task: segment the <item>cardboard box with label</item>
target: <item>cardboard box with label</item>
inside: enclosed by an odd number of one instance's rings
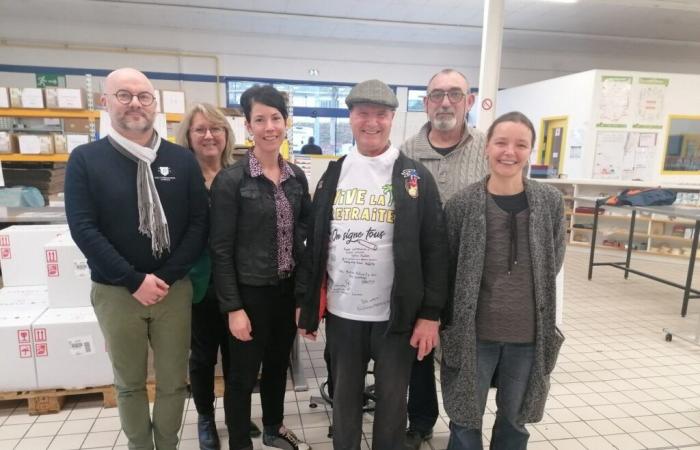
[[[68,152],[66,139],[65,135],[61,134],[52,134],[53,143],[54,149],[54,154],[67,154]]]
[[[10,103],[12,108],[44,108],[44,101],[43,90],[39,88],[10,88]]]
[[[37,389],[37,383],[34,356],[34,343],[31,326],[42,314],[45,308],[9,308],[0,308],[0,365],[2,369],[0,379],[0,392],[33,389]]]
[[[48,290],[47,286],[13,286],[11,287],[3,287],[0,291],[0,309],[15,308],[44,309],[48,308]]]
[[[0,87],[0,108],[10,108],[8,88],[4,87]]]
[[[54,150],[53,139],[51,135],[47,134],[15,134],[18,142],[19,153],[24,154],[53,154]]]
[[[50,88],[45,88],[46,108],[65,109],[84,109],[84,95],[82,89],[57,88],[54,87]]]
[[[81,145],[89,143],[89,134],[66,134],[66,140],[67,150],[69,154],[77,147]]]
[[[113,383],[113,374],[104,339],[92,307],[80,308],[49,308],[32,324],[32,333],[37,379],[37,388],[42,389],[62,388],[69,389],[108,385]]]
[[[83,118],[63,118],[63,129],[66,134],[75,133],[89,133],[90,130],[89,125],[89,119]]]
[[[54,238],[68,231],[68,226],[64,224],[54,225],[16,225],[0,230],[0,266],[2,270],[3,286],[18,286],[47,285],[45,257],[45,245]]]
[[[90,272],[86,258],[74,242],[69,233],[65,233],[48,242],[45,247],[46,284],[48,289],[49,304],[51,308],[91,307],[90,295],[91,285]]]
[[[7,154],[16,152],[16,148],[13,140],[9,132],[2,131],[0,134],[0,154]]]

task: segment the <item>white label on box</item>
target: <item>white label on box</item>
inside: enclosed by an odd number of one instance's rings
[[[66,134],[66,141],[67,149],[69,153],[73,151],[77,146],[89,143],[89,136],[86,134]]]
[[[40,137],[36,135],[21,135],[18,136],[20,151],[20,153],[27,154],[41,154],[42,144]]]
[[[43,98],[43,94],[42,89],[38,88],[22,88],[21,99],[23,109],[24,108],[44,108]]]
[[[8,91],[6,87],[0,87],[0,108],[9,108],[9,100]]]
[[[80,356],[89,355],[95,353],[94,344],[92,336],[81,336],[68,339],[71,356]]]
[[[57,103],[59,108],[81,109],[83,108],[82,101],[82,93],[80,89],[65,89],[61,88],[57,90]]]
[[[90,270],[87,264],[87,259],[79,259],[73,261],[74,269],[74,274],[76,278],[90,278]]]

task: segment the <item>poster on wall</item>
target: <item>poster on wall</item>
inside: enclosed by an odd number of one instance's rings
[[[599,130],[597,135],[593,174],[593,178],[606,179],[648,181],[652,179],[652,169],[654,165],[654,158],[657,150],[658,136],[657,132],[625,131],[619,131]]]
[[[599,121],[595,126],[605,128],[626,128],[627,122],[630,118],[630,105],[633,77],[629,76],[601,76],[601,83],[599,109]]]
[[[652,178],[652,169],[654,165],[654,159],[656,154],[658,138],[658,133],[652,132],[639,132],[635,131],[628,133],[627,140],[625,146],[621,175],[624,180],[650,181]]]
[[[600,130],[597,132],[593,172],[593,178],[600,179],[620,179],[625,146],[627,137],[627,132],[623,131],[616,131]]]
[[[639,89],[638,104],[636,110],[637,114],[634,123],[633,128],[662,129],[663,109],[666,92],[669,82],[668,78],[639,77]]]

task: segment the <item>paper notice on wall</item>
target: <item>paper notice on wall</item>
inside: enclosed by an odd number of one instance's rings
[[[311,156],[305,155],[295,155],[294,162],[305,174],[307,180],[311,180],[312,170],[312,161]]]
[[[627,138],[627,132],[623,131],[613,131],[601,130],[597,132],[593,172],[593,178],[602,179],[620,179],[625,146]]]
[[[663,118],[663,109],[667,86],[670,80],[666,78],[657,78],[641,77],[639,80],[639,93],[637,109],[637,117],[635,121],[634,128],[645,128],[649,127],[656,128],[661,125],[661,121]]]
[[[654,166],[654,160],[657,153],[657,141],[658,133],[652,132],[630,132],[628,135],[624,153],[621,177],[626,180],[650,181],[652,178],[652,169]]]
[[[92,336],[79,336],[77,337],[69,338],[68,341],[71,356],[81,356],[90,355],[95,353],[95,348]]]
[[[630,116],[630,101],[633,77],[629,76],[603,76],[601,84],[599,104],[599,121],[596,126],[601,127],[626,127],[626,123]]]

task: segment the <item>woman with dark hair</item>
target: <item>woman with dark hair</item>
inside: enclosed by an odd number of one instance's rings
[[[556,277],[563,263],[565,247],[564,203],[561,193],[551,186],[527,179],[522,174],[529,160],[535,139],[534,127],[526,116],[518,112],[511,112],[498,118],[488,130],[486,149],[490,173],[481,181],[469,186],[448,201],[445,208],[450,252],[450,281],[452,292],[446,327],[441,333],[442,352],[441,381],[445,409],[451,420],[448,450],[482,449],[482,419],[491,382],[495,380],[497,412],[490,443],[490,449],[526,449],[529,436],[524,424],[541,421],[549,387],[549,379],[564,337],[555,325]]]
[[[246,119],[246,126],[254,141],[254,147],[240,160],[219,172],[211,187],[211,222],[210,245],[215,285],[220,310],[227,315],[229,334],[229,371],[224,398],[230,450],[253,449],[248,432],[252,391],[257,381],[261,365],[260,392],[263,414],[263,448],[308,449],[283,423],[283,408],[289,357],[296,331],[293,280],[295,267],[303,252],[306,233],[306,221],[310,214],[311,206],[307,180],[302,170],[282,158],[278,150],[286,136],[286,120],[288,116],[284,96],[272,86],[254,86],[244,92],[240,100]]]
[[[228,348],[227,344],[228,328],[227,322],[220,313],[211,275],[211,263],[209,252],[205,251],[189,273],[193,286],[192,325],[191,348],[189,363],[189,373],[192,396],[198,415],[198,438],[201,450],[219,450],[220,440],[216,429],[214,399],[215,367],[219,350],[221,349],[224,378],[228,377]],[[208,191],[214,178],[221,169],[232,164],[235,136],[226,118],[218,108],[208,103],[197,103],[189,110],[180,124],[176,138],[178,144],[192,151],[199,164]],[[252,421],[249,435],[256,437],[260,435],[260,431]]]

